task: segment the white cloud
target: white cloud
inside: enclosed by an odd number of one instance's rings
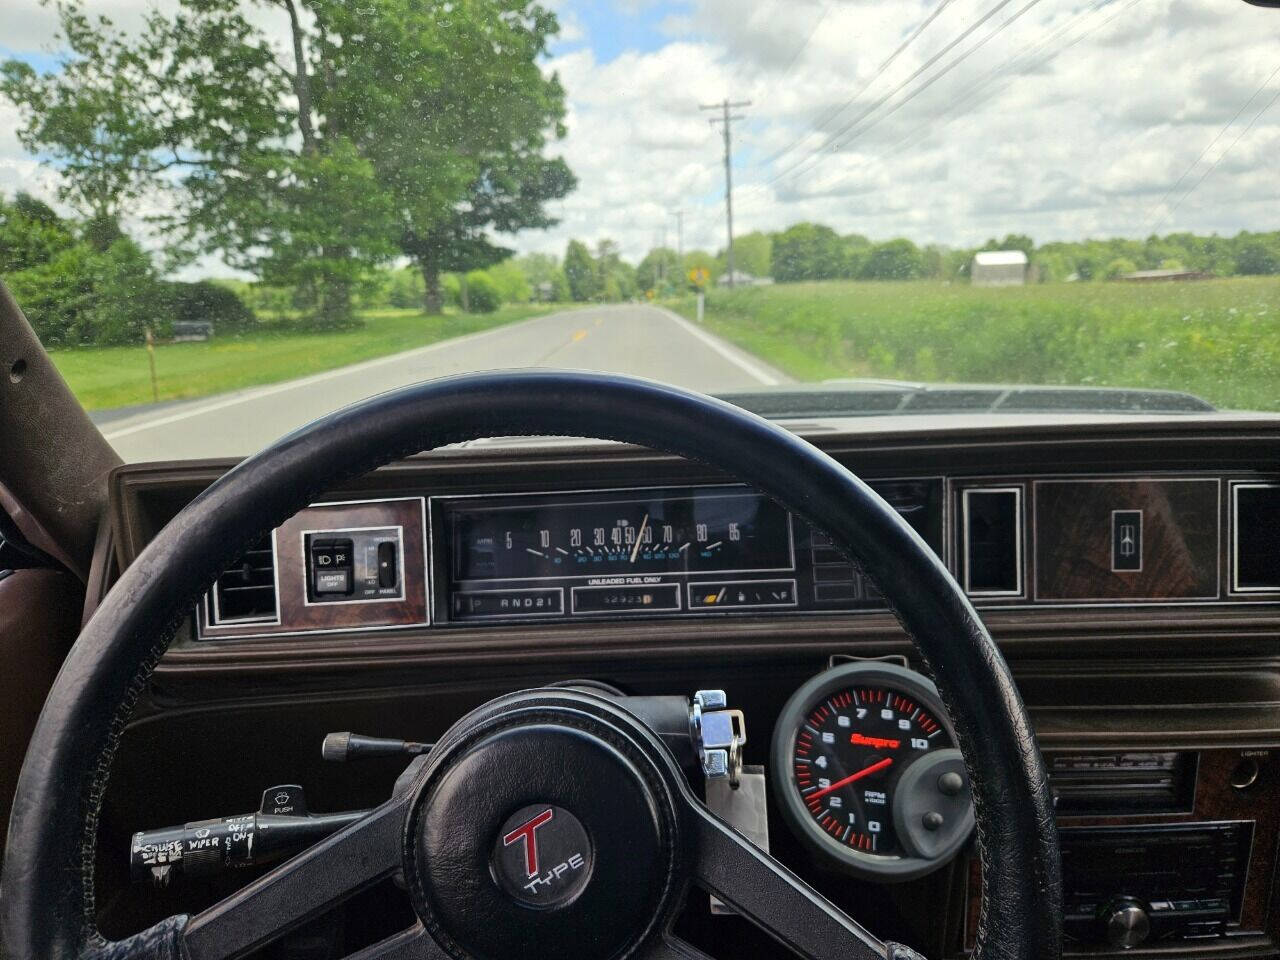
[[[552,207],[562,224],[515,239],[520,249],[562,252],[568,239],[613,237],[634,260],[662,236],[675,243],[674,209],[685,210],[685,247],[723,246],[723,172],[720,136],[697,105],[727,97],[754,101],[734,128],[736,229],[776,229],[802,219],[820,220],[846,232],[968,245],[1005,232],[1029,232],[1039,241],[1106,235],[1143,236],[1150,228],[1225,232],[1280,228],[1275,160],[1280,154],[1280,103],[1270,110],[1168,218],[1168,211],[1280,87],[1278,75],[1162,206],[1165,194],[1276,67],[1274,43],[1280,12],[1226,0],[1045,0],[1005,27],[1021,0],[1009,5],[880,108],[830,143],[831,136],[899,85],[992,7],[994,0],[955,0],[881,77],[876,70],[940,0],[696,0],[678,16],[651,0],[623,0],[642,16],[653,16],[669,41],[653,51],[630,50],[602,64],[587,43],[548,60],[569,91],[568,138],[557,146],[580,179],[578,191]],[[13,126],[0,107],[0,189],[48,180],[8,133]],[[0,34],[18,22],[34,39],[42,9],[34,0],[11,1],[0,16]],[[571,0],[553,3],[572,40],[589,39]],[[904,97],[990,33],[981,49],[907,102]],[[143,0],[100,0],[101,4],[140,10]]]

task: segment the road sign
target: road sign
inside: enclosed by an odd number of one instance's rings
[[[705,287],[710,278],[709,270],[705,268],[699,267],[690,270],[688,276],[691,283],[698,287]]]

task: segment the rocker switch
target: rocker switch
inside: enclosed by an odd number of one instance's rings
[[[313,594],[317,596],[348,595],[353,592],[353,578],[352,539],[318,539],[311,542],[310,556]]]
[[[377,550],[378,578],[379,588],[394,589],[398,584],[397,553],[397,543],[393,540],[379,542]]]

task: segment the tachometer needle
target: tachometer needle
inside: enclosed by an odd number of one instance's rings
[[[901,741],[897,739],[889,739],[869,737],[856,732],[850,735],[850,742],[855,745],[869,746],[878,749],[896,749],[900,747]]]
[[[816,792],[804,796],[806,802],[826,795],[838,789],[888,767],[893,763],[893,757],[883,759],[860,770]]]

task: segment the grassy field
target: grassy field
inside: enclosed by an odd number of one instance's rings
[[[432,318],[416,310],[388,309],[362,312],[363,327],[335,333],[262,332],[195,343],[164,344],[156,347],[156,365],[159,400],[191,398],[298,377],[468,334],[563,308],[544,305],[511,305],[489,315],[453,314]],[[92,410],[147,403],[153,399],[145,347],[80,348],[51,351],[52,359],[83,405]]]
[[[1155,284],[1081,283],[994,289],[928,282],[896,283],[829,282],[711,292],[707,299],[706,321],[709,328],[803,381],[853,376],[932,381],[1132,386],[1186,390],[1224,408],[1280,410],[1280,277]],[[695,315],[692,296],[672,304],[683,316]]]

